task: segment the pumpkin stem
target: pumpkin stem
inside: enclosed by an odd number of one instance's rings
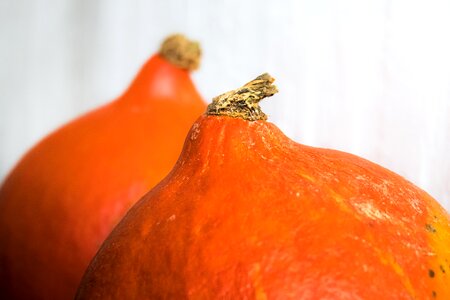
[[[200,63],[201,51],[200,46],[198,42],[187,39],[184,35],[180,34],[174,34],[167,37],[162,44],[159,53],[160,55],[173,64],[181,68],[186,69],[190,71],[198,69]]]
[[[276,85],[271,84],[276,80],[267,73],[264,73],[240,88],[228,92],[213,98],[212,103],[208,105],[206,115],[213,115],[228,116],[236,118],[241,118],[249,121],[266,120],[267,116],[262,111],[258,102],[267,97],[273,96],[273,95],[278,92]]]

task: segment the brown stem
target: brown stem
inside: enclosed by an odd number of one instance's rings
[[[170,62],[178,67],[192,71],[199,68],[201,53],[201,49],[199,43],[188,39],[182,34],[173,34],[165,39],[161,46],[159,53],[162,56]]]
[[[267,73],[265,73],[252,80],[239,89],[233,90],[213,98],[212,103],[208,105],[206,115],[213,115],[228,116],[236,118],[241,118],[249,121],[266,120],[267,116],[262,111],[258,102],[265,98],[273,95],[278,92],[277,87],[272,84],[275,79]]]

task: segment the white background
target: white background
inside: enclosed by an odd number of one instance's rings
[[[4,176],[25,151],[47,133],[79,114],[117,97],[127,86],[146,59],[156,51],[161,40],[169,33],[182,32],[200,41],[204,50],[202,68],[192,76],[205,99],[236,87],[267,70],[276,78],[280,93],[263,104],[272,121],[296,141],[315,146],[335,148],[368,158],[404,176],[430,193],[449,210],[450,199],[450,0],[278,0],[221,0],[160,1],[116,0],[0,0],[0,179]]]

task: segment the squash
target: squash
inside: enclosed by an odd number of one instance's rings
[[[450,222],[448,213],[429,195],[403,178],[380,166],[353,155],[333,150],[315,148],[295,143],[284,135],[276,126],[267,121],[257,102],[276,93],[271,75],[264,74],[240,88],[216,97],[209,106],[207,112],[196,121],[186,139],[183,152],[171,173],[134,206],[108,237],[87,270],[75,299],[410,299],[450,299]]]
[[[199,43],[190,41],[181,35],[173,35],[166,39],[158,53],[149,59],[125,93],[116,100],[71,122],[47,137],[26,154],[7,178],[0,191],[0,299],[73,299],[83,273],[103,241],[129,208],[149,189],[160,181],[173,167],[182,149],[184,138],[192,124],[204,110],[206,106],[190,78],[190,71],[198,68],[200,53]]]

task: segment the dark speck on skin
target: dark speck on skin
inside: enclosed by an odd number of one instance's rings
[[[425,227],[427,231],[434,233],[436,232],[436,229],[430,224],[425,224]]]
[[[432,291],[432,297],[435,298],[436,298],[437,294],[436,295],[436,291]]]
[[[441,271],[444,273],[446,273],[444,268],[443,265],[441,265],[439,266]]]
[[[429,269],[428,273],[430,278],[434,278],[435,274],[435,272],[431,269]]]

